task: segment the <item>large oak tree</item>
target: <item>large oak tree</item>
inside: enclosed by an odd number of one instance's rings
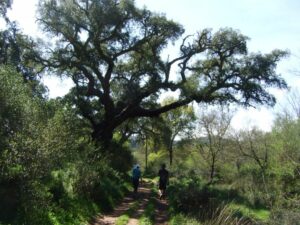
[[[276,99],[268,92],[267,87],[273,87],[286,88],[286,83],[275,71],[278,61],[286,55],[285,51],[275,50],[268,54],[254,53],[248,53],[246,43],[248,38],[237,31],[228,28],[212,33],[210,29],[205,29],[193,35],[184,35],[184,29],[180,24],[168,19],[163,15],[151,12],[145,8],[137,8],[132,0],[41,0],[39,6],[39,22],[44,31],[53,36],[54,46],[48,46],[39,61],[43,62],[45,68],[52,69],[55,73],[69,77],[74,81],[75,86],[71,91],[74,102],[80,110],[81,115],[89,120],[93,129],[93,139],[109,141],[115,129],[125,121],[129,119],[143,117],[152,117],[195,101],[199,103],[235,103],[247,106],[258,104],[274,105]],[[156,104],[152,101],[166,91],[181,93],[175,101],[165,105]],[[164,57],[163,51],[176,41],[180,43],[177,57]]]

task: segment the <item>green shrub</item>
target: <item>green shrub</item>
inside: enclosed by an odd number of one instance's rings
[[[118,217],[116,221],[116,225],[127,225],[127,224],[129,220],[129,216],[127,215],[123,215],[119,217]]]
[[[272,212],[271,219],[268,224],[273,225],[300,225],[300,216],[299,209],[289,210],[291,209],[277,209]]]
[[[17,216],[17,212],[20,204],[21,204],[20,200],[19,181],[16,179],[11,179],[9,180],[5,179],[1,179],[0,182],[0,200],[1,198],[0,205],[0,221],[5,222],[5,223],[10,221],[13,222]]]
[[[232,201],[242,202],[248,204],[246,200],[239,196],[238,192],[234,190],[223,188],[217,188],[203,184],[196,176],[192,179],[185,179],[174,181],[170,186],[168,190],[169,201],[172,215],[176,215],[179,214],[188,215],[188,218],[194,218],[206,224],[224,224],[218,221],[232,221],[227,224],[236,224],[233,222],[240,222],[237,224],[251,224],[254,222],[250,219],[246,219],[244,215],[238,211],[230,208],[226,205]]]
[[[178,214],[174,216],[173,216],[170,222],[170,225],[201,225],[201,223],[195,219],[191,218],[188,217],[183,215],[184,214]]]

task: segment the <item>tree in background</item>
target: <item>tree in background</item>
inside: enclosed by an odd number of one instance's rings
[[[286,101],[284,105],[281,105],[281,109],[280,110],[277,114],[277,118],[280,119],[287,118],[285,119],[292,120],[299,119],[300,117],[300,101],[299,103],[300,97],[300,90],[298,89],[290,89],[287,93],[285,97]]]
[[[236,142],[241,155],[252,160],[256,163],[260,170],[263,176],[264,176],[266,171],[270,165],[270,146],[264,133],[256,128],[252,128],[251,130],[242,132],[239,133],[238,137],[236,137]]]
[[[200,114],[198,121],[200,129],[199,135],[204,136],[200,141],[200,143],[198,143],[200,154],[208,165],[210,169],[209,170],[209,184],[213,183],[216,172],[216,167],[218,162],[221,158],[228,144],[227,141],[228,139],[230,126],[233,115],[229,110],[222,107]]]
[[[39,76],[40,68],[40,64],[35,61],[33,57],[37,57],[37,52],[32,50],[37,46],[34,40],[26,35],[22,34],[17,25],[15,21],[10,21],[6,14],[8,8],[10,8],[13,0],[0,0],[0,18],[4,18],[6,25],[5,29],[0,30],[0,65],[8,65],[14,68],[19,74],[23,76],[24,82],[28,83],[32,90],[32,94],[43,96],[46,92],[46,88],[40,83]]]
[[[12,0],[0,0],[0,12],[1,18],[2,16],[5,20],[5,22],[9,22],[9,19],[6,14],[7,14],[7,9],[10,8],[11,8],[12,2]]]
[[[145,152],[145,170],[148,170],[148,158],[151,148],[153,152],[157,150],[156,149],[159,143],[159,134],[160,136],[159,129],[160,125],[159,124],[160,121],[156,120],[151,120],[148,118],[142,118],[138,120],[138,127],[136,135],[137,133],[137,138],[144,148]]]
[[[287,207],[292,208],[296,208],[299,201],[299,197],[300,183],[300,147],[300,141],[299,137],[300,133],[300,121],[298,115],[299,111],[299,107],[298,103],[300,99],[298,90],[293,90],[287,97],[288,101],[287,103],[277,116],[274,122],[274,126],[272,130],[272,134],[274,138],[274,148],[276,149],[277,161],[276,167],[279,173],[278,174],[280,181],[281,182],[277,182],[282,186],[280,188],[285,199],[292,200],[290,205]],[[279,204],[284,205],[284,200]]]
[[[195,35],[187,35],[182,38],[177,56],[164,58],[162,53],[168,46],[181,38],[184,33],[184,28],[180,25],[162,15],[143,9],[137,8],[132,0],[76,0],[72,1],[62,0],[44,0],[39,2],[39,16],[38,20],[44,32],[51,35],[55,44],[40,47],[43,53],[42,57],[36,57],[37,61],[42,63],[44,67],[53,71],[56,75],[70,77],[74,82],[75,86],[70,94],[81,115],[89,120],[93,131],[92,135],[95,140],[101,140],[108,144],[113,136],[115,129],[129,119],[144,117],[155,117],[163,113],[188,104],[194,101],[198,103],[235,103],[245,106],[260,104],[274,105],[275,99],[273,95],[268,92],[267,87],[287,88],[286,82],[274,71],[278,61],[287,54],[285,51],[275,50],[268,54],[254,53],[247,53],[247,37],[234,30],[227,28],[213,33],[208,29],[201,30]],[[181,93],[176,100],[166,105],[154,104],[151,99],[156,99],[165,91]],[[178,77],[172,80],[173,71],[177,71]]]
[[[178,108],[167,112],[162,115],[161,116],[162,120],[161,133],[161,138],[169,154],[169,160],[170,166],[172,165],[173,161],[173,151],[175,139],[180,136],[182,137],[184,136],[191,135],[193,131],[194,127],[194,122],[196,119],[193,108],[192,106],[183,106],[185,107]],[[171,97],[163,100],[162,105],[167,105],[172,104],[172,102],[176,101],[175,98]]]

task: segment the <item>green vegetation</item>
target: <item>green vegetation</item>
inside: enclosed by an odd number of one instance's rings
[[[276,99],[268,92],[270,87],[287,88],[287,84],[276,72],[276,65],[287,53],[278,49],[266,54],[247,52],[247,37],[235,30],[228,28],[213,32],[205,28],[194,36],[182,37],[184,30],[182,26],[160,14],[136,7],[133,0],[66,1],[60,0],[40,0],[38,19],[46,38],[51,36],[52,41],[44,40],[36,41],[21,33],[15,23],[8,19],[6,13],[12,1],[0,5],[0,16],[5,19],[6,29],[0,30],[0,224],[50,225],[75,224],[88,224],[98,213],[103,214],[112,210],[130,189],[130,170],[134,162],[139,162],[142,166],[145,177],[155,178],[161,163],[167,163],[171,176],[168,192],[171,224],[300,224],[300,194],[300,97],[293,95],[286,110],[279,113],[271,132],[264,132],[252,127],[243,131],[233,131],[230,126],[233,113],[228,104],[248,106],[259,104],[273,105]],[[46,74],[71,78],[75,85],[66,96],[50,100],[40,78]],[[140,220],[140,224],[153,224],[155,200],[151,197]],[[165,48],[181,38],[181,43],[178,57],[165,59],[162,53]],[[139,206],[138,201],[118,220],[117,224],[124,224]],[[161,99],[165,91],[178,93],[177,97]],[[192,102],[200,103],[200,113],[196,114]],[[175,70],[179,75],[177,80],[169,79]]]
[[[44,32],[54,38],[55,42],[52,46],[47,43],[47,48],[37,45],[34,49],[37,56],[33,58],[53,73],[71,78],[75,85],[69,95],[69,99],[77,108],[79,114],[90,122],[93,138],[108,145],[119,128],[142,118],[151,118],[194,102],[201,103],[235,103],[245,106],[256,104],[274,105],[275,99],[267,88],[273,87],[280,88],[287,88],[287,84],[275,70],[278,61],[287,55],[287,51],[275,50],[267,54],[255,53],[249,53],[247,49],[247,37],[236,30],[225,28],[213,33],[210,29],[202,29],[194,35],[185,35],[183,26],[161,15],[145,9],[137,8],[132,0],[117,1],[112,0],[84,1],[72,1],[65,5],[63,0],[50,1],[46,0],[40,0],[38,14],[38,21]],[[164,57],[162,53],[169,45],[178,40],[181,44],[176,55],[170,58]],[[159,97],[166,91],[181,93],[168,104],[159,104]],[[173,71],[181,75],[176,79],[171,79]]]
[[[123,175],[109,163],[111,157],[103,155],[99,158],[95,158],[95,151],[99,151],[97,146],[89,140],[89,128],[86,123],[77,117],[71,106],[59,99],[49,101],[38,96],[32,96],[32,90],[18,73],[11,67],[1,67],[0,95],[2,106],[0,110],[1,135],[1,153],[0,157],[1,163],[0,189],[1,201],[0,206],[1,210],[0,217],[2,223],[19,224],[81,224],[87,221],[97,213],[111,210],[122,197],[127,190],[127,176]]]
[[[266,209],[255,208],[247,207],[247,206],[242,204],[230,203],[228,207],[234,210],[238,213],[246,217],[252,218],[259,221],[266,222],[269,220],[270,216],[270,211]]]
[[[195,219],[189,218],[181,214],[175,214],[177,215],[173,216],[170,222],[170,225],[201,225],[200,222],[199,222]]]
[[[128,216],[130,215],[123,215],[119,217],[116,221],[116,225],[127,225],[128,222],[130,217]]]
[[[171,176],[168,192],[170,207],[171,223],[192,224],[236,224],[237,220],[241,224],[297,224],[299,217],[299,164],[299,148],[297,134],[299,135],[299,118],[293,114],[278,115],[275,125],[270,133],[265,133],[255,128],[251,128],[247,131],[231,132],[227,129],[228,120],[225,124],[224,111],[220,110],[209,111],[208,108],[207,113],[213,116],[198,120],[202,124],[206,123],[206,127],[209,133],[199,138],[185,138],[175,144],[174,151],[174,162],[169,168]],[[148,162],[148,171],[154,176],[161,163],[170,161],[167,150],[163,144],[159,147],[151,147],[155,150],[149,153]],[[135,156],[142,162],[145,146],[141,146],[141,151],[134,151]],[[211,159],[215,157],[214,164]],[[206,134],[201,130],[201,135]],[[219,117],[218,113],[224,115]],[[212,165],[214,169],[212,174]]]

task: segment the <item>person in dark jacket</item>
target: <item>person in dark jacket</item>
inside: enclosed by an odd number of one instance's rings
[[[166,165],[164,164],[162,164],[161,168],[158,173],[159,179],[159,198],[161,199],[165,197],[166,192],[166,188],[169,181],[169,173],[167,169],[166,171]]]

